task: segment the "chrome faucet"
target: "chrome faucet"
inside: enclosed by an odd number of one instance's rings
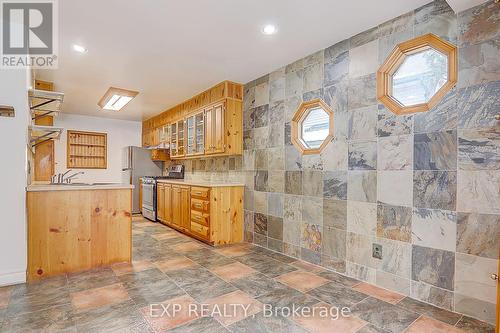
[[[72,170],[69,170],[64,173],[58,173],[51,176],[51,184],[61,184],[65,175]]]
[[[64,181],[62,182],[71,183],[72,178],[76,177],[78,175],[82,174],[82,175],[86,173],[82,171],[80,172],[78,172],[70,176],[66,177],[67,178],[62,180]]]
[[[82,172],[78,172],[65,178],[65,176],[69,173],[73,171],[73,170],[70,169],[65,172],[52,175],[51,180],[51,184],[56,184],[71,183],[72,178],[73,178],[80,174],[84,174],[86,172],[80,171]]]
[[[68,170],[67,171],[63,173],[59,173],[58,176],[58,182],[56,182],[60,184],[64,182],[64,176],[73,170],[70,169]]]

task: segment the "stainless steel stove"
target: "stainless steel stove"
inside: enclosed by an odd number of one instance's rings
[[[157,218],[157,184],[158,180],[165,179],[184,179],[184,165],[173,165],[169,167],[167,176],[147,176],[142,178],[142,213],[144,217],[148,219],[156,222]]]

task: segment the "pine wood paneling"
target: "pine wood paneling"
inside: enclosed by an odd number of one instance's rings
[[[117,262],[131,262],[131,190],[125,189],[117,190],[81,190],[34,192],[27,192],[28,222],[28,280],[34,280],[63,273],[72,272]]]
[[[242,136],[243,138],[242,111],[243,85],[229,81],[225,81],[199,94],[184,102],[169,109],[154,117],[144,121],[142,127],[143,133],[142,138],[144,147],[154,145],[157,129],[167,124],[172,124],[193,114],[201,111],[206,113],[205,135],[205,153],[189,156],[180,151],[171,150],[171,159],[179,159],[198,158],[207,154],[214,156],[242,155]],[[222,103],[223,107],[222,113],[213,108]]]

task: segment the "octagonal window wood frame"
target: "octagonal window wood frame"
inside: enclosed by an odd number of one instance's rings
[[[332,110],[325,102],[320,99],[314,99],[310,101],[304,102],[300,105],[292,119],[291,126],[291,140],[298,150],[304,155],[319,154],[333,138],[334,128],[334,114]],[[300,136],[301,129],[300,131],[302,121],[305,119],[311,109],[321,108],[328,114],[329,120],[329,132],[327,136],[322,143],[319,148],[309,148],[303,141]]]
[[[433,107],[444,97],[447,92],[453,88],[457,81],[457,47],[433,34],[430,33],[399,44],[395,48],[378,70],[377,75],[377,99],[395,114],[400,115],[429,111]],[[423,51],[432,47],[446,56],[448,61],[448,80],[432,97],[427,103],[418,104],[409,106],[404,106],[392,96],[392,76],[403,62],[407,56]]]

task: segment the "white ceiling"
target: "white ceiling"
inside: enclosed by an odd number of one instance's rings
[[[225,79],[245,83],[291,62],[386,21],[429,2],[429,0],[382,0],[372,1],[350,0],[254,0],[250,1],[220,0],[66,0],[59,1],[60,31],[59,69],[36,72],[37,78],[54,81],[57,90],[65,93],[64,112],[133,120],[146,119]],[[140,91],[139,95],[120,112],[100,111],[97,102],[110,86]],[[271,36],[261,35],[260,28],[269,22],[278,26],[278,34]],[[85,46],[89,51],[85,54],[76,53],[72,48],[74,43]]]
[[[483,3],[487,1],[488,0],[446,0],[450,6],[454,11],[454,12],[458,13],[465,10]]]

